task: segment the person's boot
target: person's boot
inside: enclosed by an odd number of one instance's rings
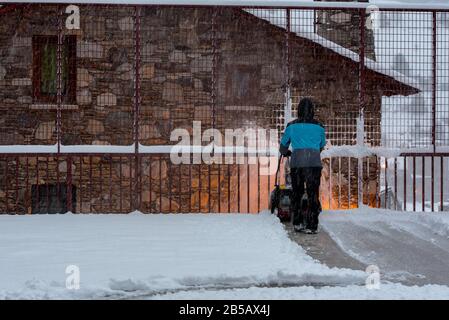
[[[318,232],[318,226],[313,224],[308,225],[305,229],[304,232],[304,233],[309,234],[317,234]]]
[[[295,232],[303,232],[305,229],[305,227],[302,223],[298,225],[294,225],[293,227]]]

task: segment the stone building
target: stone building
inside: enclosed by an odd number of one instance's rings
[[[286,89],[289,84],[295,104],[300,97],[312,97],[318,106],[317,115],[324,125],[339,117],[346,117],[359,109],[359,64],[357,52],[310,32],[292,32],[288,38],[289,44],[287,52],[285,21],[279,23],[262,10],[245,10],[238,8],[143,6],[139,8],[139,20],[134,6],[79,5],[81,24],[79,29],[64,28],[65,9],[55,5],[31,4],[27,5],[6,5],[0,8],[1,21],[0,32],[0,145],[11,146],[11,151],[20,146],[38,146],[29,150],[33,154],[43,146],[55,146],[60,138],[62,154],[10,156],[0,163],[0,211],[39,212],[58,194],[73,197],[72,212],[119,212],[136,210],[165,212],[172,211],[223,211],[222,205],[241,197],[235,186],[236,166],[231,167],[225,175],[218,166],[173,166],[167,156],[134,159],[134,143],[137,138],[140,147],[173,144],[169,137],[174,128],[184,128],[192,132],[192,121],[202,121],[202,128],[275,128],[282,116]],[[365,107],[379,125],[382,96],[415,94],[419,90],[399,74],[385,70],[369,59],[364,71]],[[125,151],[120,155],[81,155],[86,146],[122,146]],[[341,134],[338,144],[353,143],[353,137]],[[380,142],[380,137],[367,137],[372,146]],[[65,152],[70,148],[78,151],[69,157]],[[250,170],[242,174],[249,179]],[[250,207],[249,190],[246,205]]]
[[[361,21],[360,10],[335,9],[333,10],[325,10],[317,11],[316,18],[316,30],[317,34],[326,38],[355,52],[359,52],[362,40],[364,43],[365,55],[371,59],[375,60],[375,55],[374,36],[373,31],[365,26],[363,40],[359,28]],[[370,23],[370,13],[366,12],[364,17],[365,25]],[[370,0],[353,0],[353,2],[359,2],[368,3]],[[348,2],[348,0],[331,0],[334,2]],[[314,0],[318,2],[330,2],[330,0]]]

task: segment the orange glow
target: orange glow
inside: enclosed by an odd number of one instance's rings
[[[331,200],[331,204],[329,203],[329,199],[321,199],[321,203],[323,211],[324,210],[348,210],[357,209],[358,207],[358,205],[354,203],[351,204],[348,208],[346,203],[342,203],[339,207],[338,199],[333,199]]]

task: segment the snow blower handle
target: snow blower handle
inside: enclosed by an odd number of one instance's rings
[[[277,169],[275,177],[275,187],[279,187],[280,185],[280,178],[279,174],[282,160],[283,158],[287,158],[291,156],[292,153],[289,149],[286,155],[282,155],[282,153],[279,158],[278,163]]]
[[[280,183],[279,178],[279,176],[280,169],[282,158],[285,156],[281,155],[280,156],[278,162],[277,169],[275,177],[275,187],[279,187]]]

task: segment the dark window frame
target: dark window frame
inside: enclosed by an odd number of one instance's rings
[[[71,185],[72,208],[68,208],[68,201],[67,197],[69,196],[68,192],[69,186],[66,182],[57,182],[59,183],[47,184],[31,184],[31,214],[63,214],[69,212],[76,212],[77,186],[75,185]]]
[[[57,104],[57,94],[46,94],[41,91],[42,75],[42,51],[45,44],[58,45],[58,36],[54,35],[34,35],[32,39],[33,60],[33,75],[32,79],[33,89],[33,101],[36,103],[44,103]],[[62,92],[62,104],[72,104],[76,103],[76,84],[77,80],[76,69],[76,36],[64,36],[63,43],[64,48],[67,55],[67,83],[65,92]]]

